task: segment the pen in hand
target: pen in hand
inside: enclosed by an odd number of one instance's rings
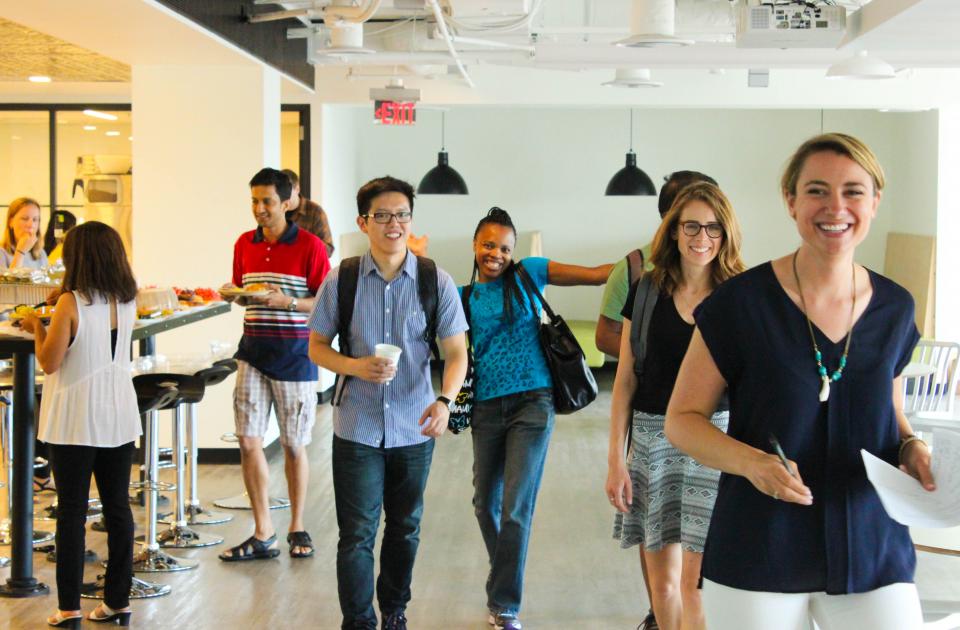
[[[792,477],[797,478],[796,474],[791,468],[777,438],[771,433],[768,438],[770,444],[773,448],[777,456],[788,473]]]

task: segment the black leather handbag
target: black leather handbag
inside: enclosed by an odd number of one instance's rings
[[[556,314],[545,300],[522,265],[518,263],[517,272],[530,295],[536,295],[548,316],[549,322],[541,322],[539,330],[540,342],[552,377],[555,409],[557,414],[569,414],[584,408],[597,398],[598,390],[596,381],[586,361],[585,356],[573,333],[562,317]]]

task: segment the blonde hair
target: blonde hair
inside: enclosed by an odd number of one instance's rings
[[[741,258],[741,230],[731,203],[719,187],[708,182],[697,182],[683,188],[664,217],[652,243],[651,261],[655,267],[651,272],[651,281],[662,291],[670,295],[682,285],[681,256],[677,243],[680,218],[684,208],[693,201],[700,201],[709,206],[714,213],[724,232],[718,254],[711,263],[711,280],[714,287],[747,269]]]
[[[800,173],[808,158],[814,154],[824,152],[832,152],[847,157],[859,165],[871,176],[874,186],[874,195],[884,189],[885,179],[883,170],[876,156],[867,145],[855,137],[841,133],[828,133],[819,135],[809,139],[800,146],[790,158],[783,172],[781,179],[781,191],[784,198],[788,198],[797,194],[797,185]]]
[[[15,254],[17,242],[14,234],[14,230],[11,225],[13,219],[18,213],[23,208],[30,205],[37,207],[38,211],[41,209],[39,202],[32,198],[26,197],[21,197],[13,200],[9,206],[7,215],[6,228],[3,234],[2,246],[9,254]],[[37,232],[37,240],[30,252],[35,259],[39,258],[43,249],[43,240],[40,233],[40,226],[38,221]]]

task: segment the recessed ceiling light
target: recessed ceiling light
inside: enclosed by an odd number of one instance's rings
[[[84,125],[83,128],[83,130],[88,131],[92,131],[97,129],[97,127],[93,125]]]
[[[107,131],[105,134],[105,135],[110,136],[119,136],[121,132],[117,131]]]
[[[106,120],[115,121],[119,118],[115,115],[91,109],[87,109],[82,111],[85,115]]]
[[[133,136],[128,136],[128,141],[133,141]]]
[[[15,135],[11,136],[11,138],[12,140],[17,141],[21,139],[21,136]]]
[[[28,76],[28,81],[36,83],[51,83],[51,78],[47,76],[39,75]]]

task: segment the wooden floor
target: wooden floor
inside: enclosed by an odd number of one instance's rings
[[[634,629],[648,606],[642,589],[636,551],[622,551],[611,538],[612,513],[602,491],[605,474],[610,375],[602,375],[600,399],[583,412],[558,419],[536,513],[528,560],[522,621],[529,630]],[[314,559],[291,560],[285,552],[276,560],[228,564],[215,558],[225,545],[174,554],[200,560],[198,569],[176,574],[151,574],[138,577],[172,585],[173,593],[165,597],[133,602],[135,626],[142,628],[340,628],[335,571],[336,526],[330,472],[331,423],[329,406],[323,406],[309,451],[312,475],[306,524],[318,548]],[[427,491],[421,541],[413,583],[413,599],[406,613],[412,630],[487,629],[483,587],[488,564],[472,509],[470,435],[445,436],[437,445]],[[960,602],[960,559],[921,553],[917,581],[924,599]],[[24,600],[0,600],[0,628],[22,629],[46,627],[41,620],[57,606],[52,595]],[[201,466],[200,485],[203,504],[243,491],[238,466]],[[227,537],[226,544],[237,544],[253,530],[249,511],[232,511],[236,518],[231,523],[196,528]],[[54,567],[39,553],[35,555],[35,574],[54,589]],[[281,460],[271,462],[273,494],[285,495]],[[89,531],[88,546],[105,555],[105,534]],[[285,509],[271,513],[283,540],[289,517]],[[87,579],[92,580],[99,568],[88,564]],[[0,579],[6,580],[10,569],[0,569]],[[92,609],[95,602],[84,601],[84,610]],[[134,510],[139,529],[143,514]],[[37,527],[51,528],[53,524],[37,522]],[[0,554],[9,554],[9,547],[0,547]]]

